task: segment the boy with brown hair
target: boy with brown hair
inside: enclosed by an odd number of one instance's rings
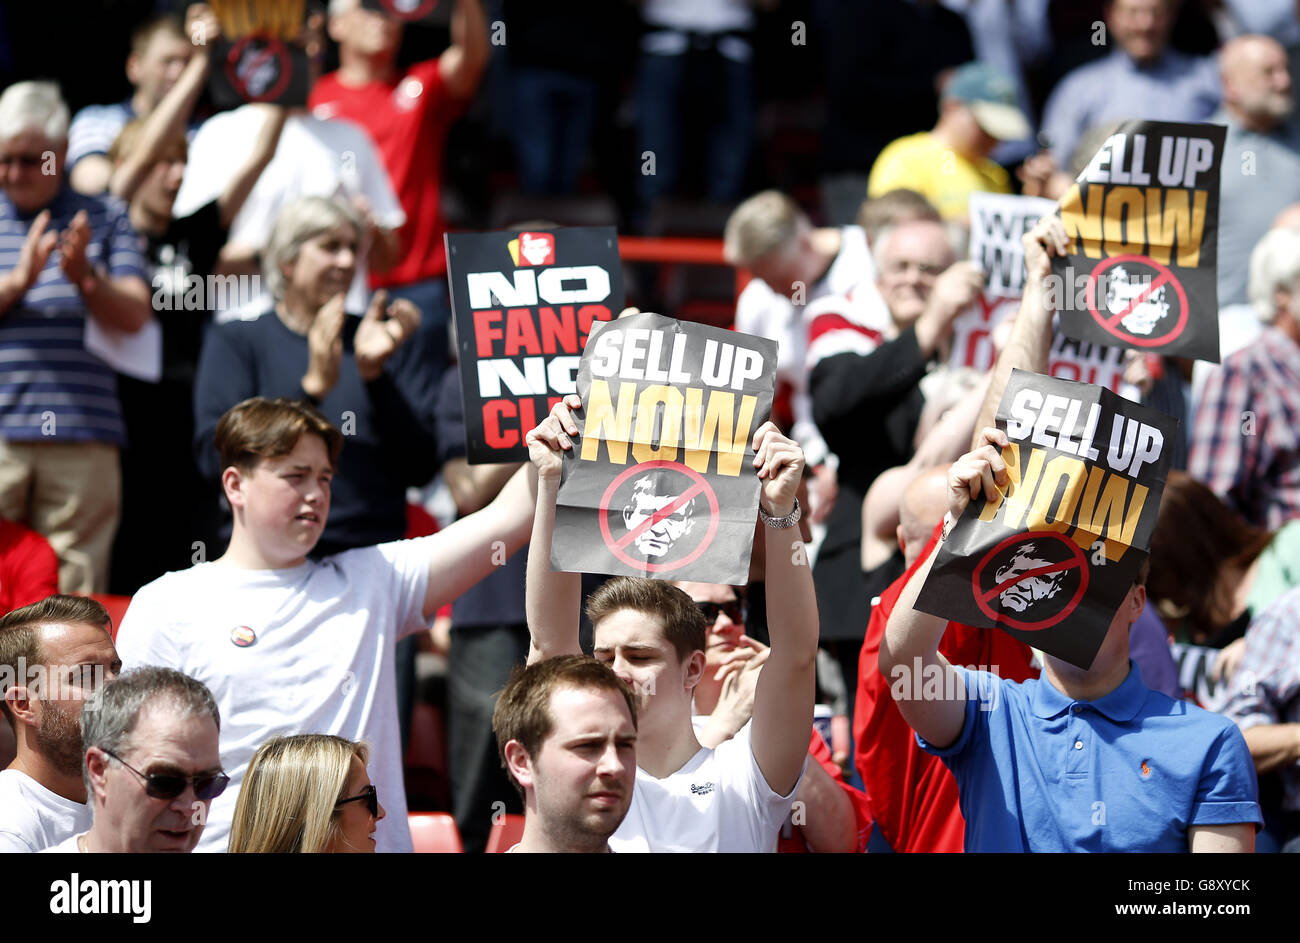
[[[167,575],[140,589],[120,630],[118,648],[128,666],[151,664],[177,668],[209,685],[224,717],[221,750],[233,787],[214,804],[198,851],[223,851],[243,773],[256,748],[271,735],[319,731],[373,744],[372,775],[391,812],[377,830],[378,851],[410,851],[394,683],[394,645],[399,638],[426,629],[438,608],[478,581],[526,541],[534,503],[535,479],[527,469],[517,473],[490,505],[431,536],[361,548],[309,562],[329,515],[330,485],[342,444],[341,434],[309,405],[284,399],[251,398],[230,409],[218,424],[214,442],[222,458],[222,487],[234,514],[230,547],[220,559]]]

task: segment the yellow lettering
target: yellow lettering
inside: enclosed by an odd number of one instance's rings
[[[605,442],[611,464],[625,464],[627,459],[627,446],[631,431],[633,407],[637,385],[629,380],[620,384],[617,411],[612,403],[608,381],[596,378],[592,383],[586,406],[587,416],[580,459],[584,461],[598,460],[601,441]]]
[[[655,460],[676,460],[682,421],[683,395],[675,388],[664,385],[654,385],[645,388],[639,396],[634,429],[632,437],[632,454],[637,463]],[[655,449],[653,442],[657,434],[660,445]]]
[[[1079,185],[1075,182],[1061,200],[1061,219],[1071,240],[1074,244],[1070,249],[1077,251],[1081,242],[1083,255],[1094,258],[1101,258],[1103,203],[1105,195],[1104,188],[1098,185],[1090,185],[1086,209],[1081,205]]]
[[[1023,451],[1017,459],[1017,476],[1008,486],[1005,502],[1006,508],[1003,524],[1012,529],[1019,529],[1030,502],[1038,486],[1046,455],[1044,451],[1023,446],[1016,447],[1029,451],[1029,460],[1022,477],[1019,473]]]
[[[1207,190],[1194,190],[1194,197],[1189,203],[1189,193],[1185,190],[1165,190],[1153,188],[1147,191],[1146,204],[1147,229],[1150,242],[1149,254],[1152,259],[1166,265],[1170,263],[1172,246],[1177,245],[1177,265],[1196,268],[1199,262],[1208,198]],[[1161,198],[1163,193],[1163,208]]]
[[[1088,521],[1080,514],[1080,526],[1095,535],[1105,535],[1104,553],[1107,559],[1113,562],[1119,560],[1131,544],[1149,488],[1136,484],[1131,499],[1125,508],[1129,482],[1121,476],[1112,474],[1107,479]]]
[[[1106,195],[1103,225],[1106,255],[1143,254],[1146,247],[1145,209],[1142,191],[1135,187],[1122,186],[1110,189]]]
[[[1063,532],[1069,529],[1084,481],[1085,463],[1079,459],[1066,456],[1057,456],[1047,463],[1030,507],[1025,529],[1032,531],[1042,530]],[[1050,510],[1061,480],[1065,481],[1065,490],[1056,506],[1055,514]]]
[[[735,417],[735,396],[732,392],[710,391],[707,406],[702,405],[704,390],[690,387],[686,392],[684,445],[685,451],[684,464],[698,472],[706,472],[716,438],[718,455],[717,472],[734,477],[739,475],[758,398],[750,395],[741,396],[739,417]]]

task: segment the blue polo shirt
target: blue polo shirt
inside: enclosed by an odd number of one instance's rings
[[[1013,683],[987,673],[955,668],[965,676],[967,696],[962,734],[948,749],[937,749],[918,736],[921,748],[941,758],[954,774],[965,824],[965,850],[992,852],[1094,851],[1187,852],[1189,825],[1262,824],[1254,766],[1242,735],[1230,720],[1147,688],[1133,661],[1122,685],[1096,701],[1073,701],[1045,679]]]

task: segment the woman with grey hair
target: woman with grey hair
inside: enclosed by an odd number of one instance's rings
[[[332,482],[331,508],[315,557],[401,538],[405,532],[405,488],[426,484],[436,472],[436,447],[432,422],[436,404],[436,387],[428,381],[418,335],[419,311],[405,299],[388,304],[385,292],[376,292],[364,314],[345,311],[345,296],[352,281],[364,231],[362,222],[348,205],[320,197],[304,197],[286,206],[276,219],[261,262],[272,300],[271,309],[252,318],[217,324],[206,337],[195,384],[196,452],[203,474],[214,481],[222,474],[211,440],[220,416],[229,408],[253,395],[308,400],[343,432],[347,446]]]

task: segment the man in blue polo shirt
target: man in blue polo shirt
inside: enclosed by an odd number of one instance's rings
[[[922,748],[942,758],[957,780],[967,851],[1253,851],[1256,826],[1262,823],[1254,768],[1243,737],[1230,720],[1149,689],[1129,655],[1129,631],[1145,606],[1146,563],[1115,614],[1099,651],[1086,671],[1047,654],[1041,679],[1012,684],[988,673],[954,667],[937,651],[947,621],[914,608],[935,556],[934,552],[913,571],[888,621],[879,654],[880,671],[888,678],[919,669],[927,683],[891,684],[900,712],[916,732]],[[981,418],[991,418],[1013,366],[1045,374],[1053,311],[1045,290],[1051,255],[1066,252],[1067,238],[1059,217],[1045,217],[1024,239],[1027,278],[1021,308],[987,394]],[[950,467],[944,534],[981,489],[990,501],[1010,482],[1001,452],[1010,440],[987,420],[969,452]],[[937,694],[931,679],[942,677]]]
[[[152,316],[142,239],[131,229],[124,204],[78,194],[65,183],[68,111],[53,83],[23,82],[10,86],[0,97],[0,518],[25,521],[46,537],[60,559],[60,589],[65,592],[103,592],[106,588],[109,552],[119,516],[120,498],[118,451],[125,441],[114,371],[86,347],[87,325],[127,334],[137,332]]]

